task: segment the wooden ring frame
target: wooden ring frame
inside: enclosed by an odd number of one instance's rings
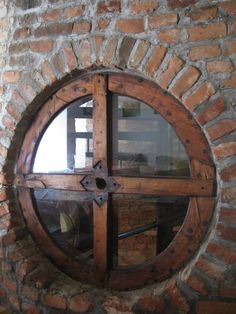
[[[75,279],[99,286],[122,290],[136,289],[166,279],[187,262],[199,246],[205,235],[212,216],[214,206],[215,184],[215,170],[207,141],[196,121],[177,99],[167,93],[154,83],[141,78],[125,74],[106,73],[90,75],[78,79],[59,89],[40,109],[25,136],[17,163],[15,182],[19,195],[20,204],[29,230],[45,254],[60,268]],[[66,182],[62,189],[84,191],[84,187],[80,183],[83,176],[74,174],[67,175],[33,174],[32,167],[36,151],[40,140],[45,129],[56,115],[70,103],[85,96],[92,96],[94,105],[93,113],[94,137],[98,143],[94,148],[94,163],[101,161],[106,163],[107,149],[107,130],[103,128],[106,124],[107,92],[127,96],[138,99],[155,109],[167,122],[173,126],[179,138],[184,145],[190,161],[191,178],[186,179],[185,186],[191,183],[194,190],[184,192],[184,185],[180,188],[179,195],[188,193],[190,200],[189,207],[182,227],[168,247],[152,261],[143,265],[127,269],[108,269],[108,241],[107,226],[107,203],[99,208],[94,201],[93,207],[94,213],[94,219],[98,227],[94,235],[94,245],[95,267],[90,267],[81,261],[70,256],[57,246],[43,226],[36,212],[30,188],[61,188],[60,182],[66,175]],[[115,182],[124,182],[118,177]],[[118,189],[117,193],[124,193],[124,191]],[[103,241],[97,241],[101,236]],[[159,179],[160,184],[165,181]]]

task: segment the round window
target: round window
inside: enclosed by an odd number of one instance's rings
[[[46,255],[60,267],[62,271],[81,281],[103,287],[118,289],[133,289],[165,279],[186,263],[202,241],[210,221],[214,204],[214,184],[215,174],[206,139],[193,119],[180,103],[153,83],[134,76],[119,74],[105,73],[82,77],[60,89],[43,105],[25,136],[17,165],[15,181],[23,213],[30,231]]]

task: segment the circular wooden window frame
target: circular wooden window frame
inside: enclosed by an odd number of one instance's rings
[[[198,124],[178,100],[164,91],[154,83],[139,77],[121,73],[102,73],[87,75],[67,84],[59,89],[40,109],[25,136],[17,163],[15,179],[14,183],[17,188],[19,201],[29,230],[32,235],[44,253],[62,270],[77,280],[98,286],[121,290],[135,289],[164,280],[185,264],[197,249],[206,233],[210,222],[215,202],[215,169],[207,141]],[[100,163],[106,167],[107,163],[107,126],[107,93],[113,93],[135,98],[145,103],[157,111],[168,123],[172,125],[184,146],[189,157],[191,174],[191,178],[139,178],[139,188],[135,183],[137,178],[113,177],[119,186],[116,193],[135,193],[157,195],[177,195],[190,197],[189,207],[182,227],[168,247],[152,261],[143,265],[127,269],[108,269],[108,236],[107,232],[108,214],[107,201],[100,206],[94,201],[93,204],[95,229],[94,234],[94,252],[95,266],[91,267],[67,254],[59,248],[42,225],[36,212],[30,188],[55,188],[82,191],[86,191],[81,182],[86,174],[40,174],[32,173],[32,169],[35,155],[39,142],[46,127],[58,113],[75,100],[87,96],[92,96],[93,102],[94,147],[94,164]]]

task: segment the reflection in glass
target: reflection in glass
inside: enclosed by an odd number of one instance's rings
[[[80,193],[71,191],[67,191],[44,189],[34,189],[33,193],[39,217],[47,231],[50,235],[60,247],[77,258],[82,259],[91,264],[93,259],[93,216],[92,205],[93,195],[90,193]]]
[[[112,149],[113,153],[112,164],[113,174],[154,176],[156,175],[163,176],[190,176],[189,171],[188,158],[183,146],[172,127],[153,109],[140,101],[128,97],[115,95],[113,98],[113,124],[112,128],[113,132],[113,136],[112,140],[113,144]]]
[[[180,228],[184,220],[187,211],[189,200],[187,197],[171,197],[169,196],[153,197],[142,195],[130,195],[114,194],[112,197],[114,232],[116,235],[113,240],[113,267],[125,267],[139,265],[149,261],[166,249]]]
[[[91,99],[83,99],[75,102],[62,111],[51,123],[44,133],[37,150],[33,168],[33,172],[41,172],[45,173],[56,172],[75,172],[92,167],[92,139],[93,133],[92,110],[93,105]]]

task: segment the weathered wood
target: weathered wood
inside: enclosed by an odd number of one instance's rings
[[[90,80],[77,80],[77,82],[74,82],[68,85],[67,88],[64,87],[60,90],[51,98],[47,101],[41,109],[36,116],[34,121],[27,132],[24,139],[20,154],[17,165],[17,173],[29,173],[33,165],[33,155],[44,130],[46,125],[52,120],[56,113],[57,113],[67,105],[67,100],[69,96],[70,101],[74,100],[80,97],[88,96],[91,92],[91,84]],[[74,87],[81,85],[85,88],[83,89],[78,89]],[[66,90],[63,92],[64,88]],[[64,97],[61,96],[64,95]]]
[[[15,183],[19,191],[19,199],[29,230],[45,253],[60,267],[76,279],[89,283],[94,283],[95,279],[101,285],[116,289],[133,289],[165,279],[175,272],[193,253],[199,245],[206,231],[211,218],[214,205],[213,197],[215,192],[214,184],[215,172],[206,140],[197,124],[182,105],[174,98],[153,83],[139,78],[121,74],[112,74],[108,75],[98,75],[75,81],[60,89],[40,110],[25,137],[17,165]],[[33,204],[29,188],[44,188],[68,190],[86,192],[80,182],[88,174],[107,179],[108,171],[112,158],[108,151],[111,150],[111,134],[107,129],[109,118],[111,122],[111,111],[107,107],[107,88],[112,92],[139,99],[161,114],[175,129],[177,134],[184,145],[190,160],[191,178],[151,177],[127,177],[115,176],[114,180],[118,187],[114,193],[128,193],[132,194],[190,196],[191,198],[189,206],[184,222],[176,236],[166,249],[151,262],[134,268],[109,271],[111,263],[108,250],[112,251],[108,235],[109,227],[108,193],[95,187],[94,192],[95,200],[100,192],[106,200],[99,205],[94,199],[93,203],[94,243],[94,255],[95,267],[90,267],[81,260],[73,259],[59,248],[51,238],[41,223]],[[93,143],[94,141],[93,156],[94,165],[100,162],[105,171],[100,172],[94,168],[91,173],[67,174],[32,174],[33,159],[40,139],[45,128],[59,111],[63,109],[69,103],[81,97],[92,95],[93,103]],[[118,232],[116,224],[113,228],[113,254],[116,254],[116,236]],[[113,216],[118,215],[114,210]],[[112,265],[116,265],[114,259]],[[107,86],[107,76],[109,77]]]
[[[214,184],[214,180],[202,180],[183,178],[151,178],[129,177],[121,177],[115,176],[114,179],[119,186],[115,193],[136,194],[156,195],[160,195],[191,196],[210,196],[213,194]]]
[[[93,163],[94,165],[101,161],[104,166],[107,167],[107,109],[106,90],[107,86],[106,85],[106,79],[103,75],[99,75],[94,77],[93,102],[93,156]]]
[[[107,216],[108,218],[107,206],[108,202],[106,202],[99,206],[94,200],[93,205],[94,228],[94,252],[95,268],[96,278],[99,285],[99,283],[103,286],[105,283],[106,278],[106,274],[108,270],[108,242],[107,235],[108,237],[107,231],[108,221]]]
[[[213,198],[192,198],[190,201],[189,208],[183,224],[180,230],[166,249],[159,255],[156,258],[151,264],[149,263],[139,266],[137,269],[133,268],[126,269],[122,268],[110,271],[109,283],[108,286],[118,290],[131,289],[137,289],[143,287],[144,282],[146,285],[155,283],[157,281],[162,281],[170,276],[183,265],[186,260],[190,258],[199,245],[200,241],[205,233],[207,227],[205,217],[205,211],[209,220],[211,216],[213,202]],[[203,204],[198,205],[198,200],[204,202],[204,206],[200,208]]]
[[[16,186],[23,187],[31,188],[54,189],[71,190],[74,191],[85,191],[84,186],[80,183],[83,178],[84,178],[86,174],[79,175],[73,174],[30,174],[26,175],[17,175],[15,178],[14,183]]]
[[[107,169],[107,99],[106,94],[107,86],[106,77],[101,75],[94,76],[93,85],[94,83],[93,90],[93,161],[94,165],[99,164],[101,168]],[[107,232],[108,222],[107,201],[102,204],[103,205],[98,205],[95,200],[93,203],[94,231],[94,257],[95,261],[96,277],[98,283],[104,285],[105,277],[107,270],[108,261],[107,254]],[[106,193],[103,193],[103,196],[107,197]],[[99,174],[99,169],[97,169],[97,170]],[[100,191],[96,191],[99,193]]]
[[[94,283],[94,277],[93,269],[82,260],[75,259],[71,257],[60,249],[51,238],[48,233],[39,220],[37,215],[32,201],[32,197],[29,189],[22,188],[18,188],[19,194],[19,200],[21,205],[22,211],[27,223],[27,227],[34,238],[37,242],[39,246],[45,253],[51,259],[68,274],[79,280],[85,281],[92,284]]]
[[[87,95],[92,94],[93,85],[92,82],[92,78],[90,77],[86,77],[75,81],[63,87],[56,93],[56,97],[66,102],[67,103],[69,103],[75,100],[75,99],[83,97]]]
[[[122,74],[112,74],[109,76],[108,87],[109,91],[120,94],[136,98],[151,106],[158,112],[172,125],[184,146],[190,158],[196,159],[208,165],[212,165],[212,161],[208,149],[207,143],[200,129],[197,124],[182,105],[175,98],[170,96],[155,84],[142,79],[129,76],[125,76]]]

